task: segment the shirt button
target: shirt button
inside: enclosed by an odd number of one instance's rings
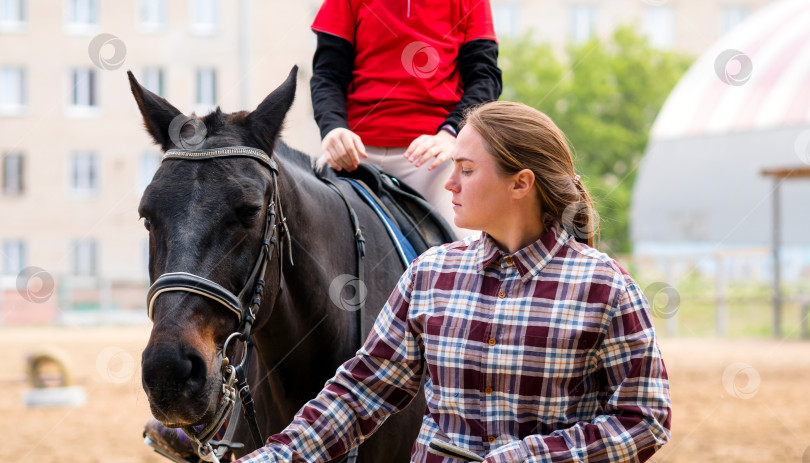
[[[505,263],[510,266],[513,265],[514,262],[512,257],[510,256],[506,256],[505,259]]]
[[[504,298],[506,294],[504,291],[500,291],[498,294],[499,299],[500,298]]]
[[[497,343],[496,342],[495,338],[491,338],[488,340],[488,344],[491,346],[493,346]]]
[[[488,437],[488,441],[491,445],[491,443],[495,442],[496,439],[495,436],[490,436]]]
[[[486,395],[487,394],[491,394],[493,391],[491,387],[487,387],[485,390]]]

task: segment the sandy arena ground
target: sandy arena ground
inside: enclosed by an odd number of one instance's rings
[[[0,354],[4,367],[0,372],[0,435],[4,436],[0,450],[0,462],[53,462],[124,463],[164,461],[141,442],[142,425],[150,415],[146,399],[140,385],[140,352],[148,339],[149,326],[119,328],[0,328]],[[674,406],[672,440],[652,460],[658,463],[671,462],[701,463],[706,462],[810,462],[810,342],[754,340],[663,339],[660,343],[670,375]],[[21,400],[27,387],[25,372],[25,355],[52,346],[66,350],[72,358],[75,381],[87,390],[87,404],[81,408],[27,409]]]

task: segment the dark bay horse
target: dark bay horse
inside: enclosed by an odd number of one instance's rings
[[[277,246],[266,268],[264,294],[251,332],[256,354],[250,358],[249,382],[256,405],[258,423],[264,438],[283,429],[306,401],[314,397],[343,361],[355,354],[361,329],[355,312],[342,309],[330,297],[330,285],[342,276],[358,274],[354,232],[344,201],[315,175],[310,158],[277,140],[284,118],[294,99],[297,71],[295,67],[287,79],[252,112],[222,113],[219,108],[204,117],[186,116],[164,99],[143,88],[130,73],[130,86],[150,135],[164,151],[177,148],[178,140],[196,137],[196,150],[240,146],[258,148],[271,155],[278,167],[276,193],[270,169],[250,157],[229,157],[200,161],[165,159],[143,196],[138,210],[149,233],[149,274],[152,282],[167,272],[186,272],[205,277],[237,295],[246,283],[261,246],[265,213],[274,197],[283,205],[291,248]],[[154,300],[152,333],[142,356],[142,381],[153,415],[170,428],[206,424],[215,411],[222,382],[220,365],[225,338],[238,328],[238,317],[210,298],[187,292],[166,292]],[[356,212],[366,239],[365,273],[366,299],[363,326],[371,326],[404,269],[382,224],[358,196],[346,193]],[[377,433],[360,447],[358,462],[407,462],[425,409],[421,394],[408,409],[390,418]],[[238,457],[254,449],[244,418],[239,418],[235,440],[246,444]]]

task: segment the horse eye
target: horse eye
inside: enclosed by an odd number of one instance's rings
[[[143,223],[146,230],[149,231],[151,230],[151,223],[149,219],[145,217],[144,216],[144,221]]]
[[[244,220],[251,221],[255,219],[259,216],[262,211],[261,207],[252,206],[243,207],[238,209],[238,213],[240,217]]]

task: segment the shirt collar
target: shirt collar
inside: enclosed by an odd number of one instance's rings
[[[481,272],[491,265],[506,265],[507,257],[511,257],[512,264],[517,268],[522,280],[536,276],[571,237],[567,231],[563,229],[558,221],[551,221],[547,223],[548,229],[538,240],[510,255],[501,251],[493,239],[483,231],[478,241],[478,255],[476,267],[477,271]]]

